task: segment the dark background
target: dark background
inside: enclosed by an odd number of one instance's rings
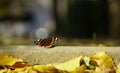
[[[70,0],[68,3],[68,14],[65,18],[64,16],[61,20],[59,17],[56,17],[58,26],[57,27],[58,32],[64,34],[64,36],[70,37],[85,38],[92,38],[93,34],[95,33],[100,37],[108,37],[109,35],[109,17],[108,4],[107,0],[98,0],[94,1],[86,0],[76,0],[74,1]],[[56,16],[58,16],[57,13]]]
[[[42,34],[46,34],[49,36],[48,37],[52,35],[52,36],[56,36],[56,35],[61,38],[63,42],[76,39],[80,40],[83,39],[88,40],[87,42],[94,40],[95,40],[95,42],[102,39],[105,43],[106,39],[107,41],[112,40],[112,43],[116,42],[116,39],[118,43],[119,42],[120,32],[120,20],[119,22],[120,16],[120,10],[119,5],[120,7],[120,2],[115,0],[69,0],[48,0],[50,1],[44,0],[0,0],[0,33],[1,37],[0,38],[1,44],[32,44],[32,41],[36,39],[36,34],[37,29],[42,28],[47,24],[47,27],[44,28],[47,29],[48,34],[43,32]],[[11,40],[11,39],[20,40],[25,40],[29,42],[22,41],[18,42],[16,42]],[[41,36],[41,32],[37,34],[40,34]],[[63,39],[68,39],[64,41]]]

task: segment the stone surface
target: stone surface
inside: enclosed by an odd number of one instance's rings
[[[116,63],[120,62],[120,47],[97,47],[81,46],[57,46],[53,48],[48,49],[41,47],[33,45],[10,45],[6,46],[0,46],[0,55],[2,54],[6,54],[14,57],[21,58],[27,62],[34,64],[47,64],[60,63],[74,58],[82,55],[85,56],[90,56],[94,54],[98,51],[102,50],[107,52],[114,60]]]

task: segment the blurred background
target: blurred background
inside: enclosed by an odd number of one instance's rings
[[[20,44],[29,45],[34,44],[33,42],[38,39],[42,38],[46,38],[50,36],[58,36],[59,40],[58,45],[70,45],[93,46],[120,46],[120,1],[118,0],[0,0],[0,45],[11,45]]]

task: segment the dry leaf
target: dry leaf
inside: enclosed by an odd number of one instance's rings
[[[57,69],[53,66],[41,65],[36,65],[32,68],[35,70],[41,73],[58,73],[60,71]]]
[[[17,62],[11,66],[13,67],[11,68],[20,68],[29,67],[33,65],[22,62]]]
[[[95,61],[96,61],[98,66],[101,67],[109,68],[113,69],[115,67],[114,63],[112,59],[107,53],[103,51],[100,51],[98,52],[90,58]]]
[[[56,68],[61,70],[72,71],[76,69],[76,68],[80,66],[80,61],[82,57],[81,55],[80,57],[78,57],[69,61],[67,61],[63,63],[56,65],[55,66]]]
[[[0,65],[12,65],[16,63],[17,62],[23,62],[23,60],[22,59],[14,58],[11,56],[5,55],[1,55],[0,57],[1,61],[0,59]]]

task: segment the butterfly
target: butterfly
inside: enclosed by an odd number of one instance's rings
[[[42,38],[36,41],[35,40],[35,44],[42,47],[42,46],[46,48],[51,48],[55,46],[56,46],[56,45],[58,42],[58,38],[54,36],[53,37],[47,38]]]

